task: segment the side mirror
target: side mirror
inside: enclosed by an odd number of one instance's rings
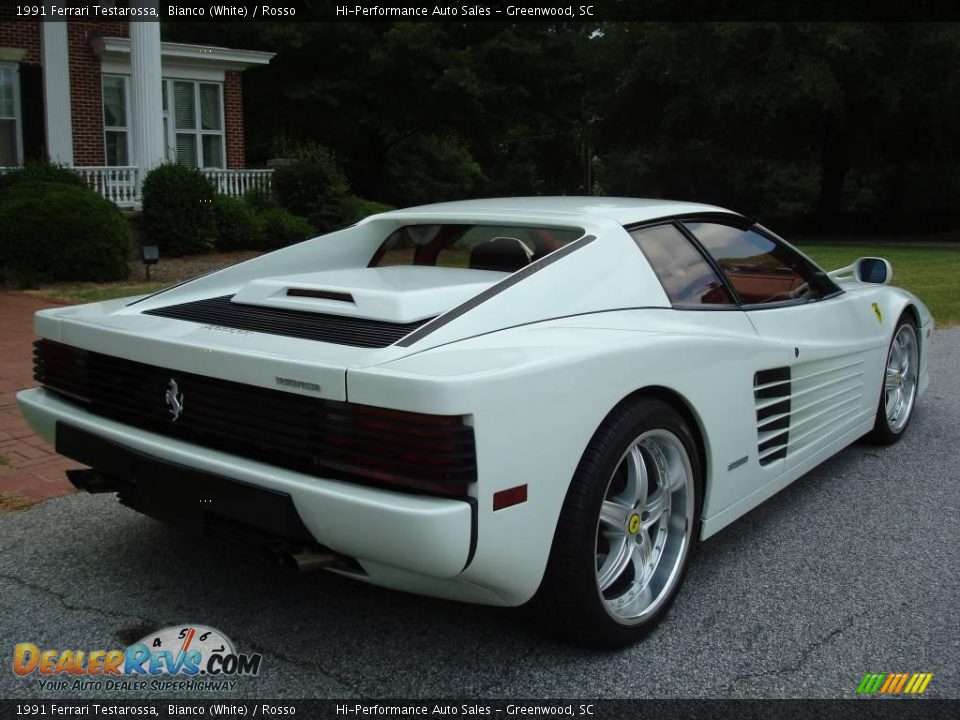
[[[886,260],[882,258],[870,257],[865,257],[857,260],[853,268],[853,274],[856,279],[862,282],[881,284],[889,284],[893,277],[893,272],[891,264]]]

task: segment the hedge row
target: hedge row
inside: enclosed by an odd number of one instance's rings
[[[332,157],[318,150],[309,157],[278,169],[274,177],[276,194],[253,192],[240,199],[215,194],[212,184],[197,170],[171,163],[149,172],[143,183],[144,228],[151,243],[158,245],[162,256],[168,257],[220,250],[254,249],[267,251],[296,243],[323,232],[349,225],[371,214],[390,210],[388,206],[352,196]],[[105,281],[127,278],[131,241],[129,225],[116,206],[91,189],[80,176],[66,168],[50,164],[34,164],[0,175],[0,283],[27,286],[56,281]]]
[[[151,242],[159,247],[161,256],[177,256],[211,251],[244,249],[271,250],[305,240],[317,234],[315,228],[304,218],[295,215],[255,193],[243,200],[216,194],[210,181],[198,170],[175,164],[166,164],[151,171],[144,180],[143,191],[144,227]]]
[[[242,199],[215,194],[212,184],[197,170],[173,164],[164,165],[150,172],[144,182],[143,203],[145,229],[152,243],[158,245],[163,256],[174,256],[206,252],[214,248],[220,251],[246,249],[270,251],[352,224],[369,215],[390,210],[389,206],[355,197],[346,192],[348,186],[329,157],[315,150],[308,160],[300,160],[277,168],[273,177],[274,193],[251,191]]]
[[[275,249],[299,242],[317,234],[311,224],[305,219],[295,215],[279,207],[258,207],[254,204],[245,200],[222,195],[218,195],[213,202],[214,217],[217,229],[217,250],[245,249],[266,250]]]

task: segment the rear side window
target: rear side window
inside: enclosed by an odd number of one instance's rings
[[[459,224],[406,225],[391,234],[373,256],[369,267],[380,267],[394,265],[415,265],[487,270],[502,272],[513,272],[581,237],[584,230],[576,228],[549,228]]]
[[[720,279],[702,255],[684,235],[674,225],[667,224],[634,230],[629,233],[637,243],[650,263],[673,305],[680,307],[691,307],[709,305],[731,305],[733,301]]]
[[[691,222],[685,224],[714,259],[726,276],[743,305],[749,305],[800,300],[818,297],[816,271],[803,257],[788,247],[780,244],[752,230],[708,222]]]

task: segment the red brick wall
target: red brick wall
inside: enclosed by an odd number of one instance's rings
[[[100,59],[93,50],[89,40],[97,34],[107,37],[128,37],[127,23],[123,21],[109,22],[78,22],[68,22],[68,31],[71,95],[71,109],[73,128],[74,163],[78,166],[105,165],[102,106]]]
[[[243,122],[242,91],[241,72],[225,72],[224,103],[226,157],[228,169],[242,169],[245,164],[244,129]]]
[[[0,47],[24,48],[27,52],[21,62],[32,64],[40,64],[41,60],[40,41],[41,24],[37,22],[0,22]]]
[[[74,155],[74,163],[79,166],[105,165],[103,130],[100,59],[93,50],[89,40],[97,34],[108,37],[128,37],[128,27],[125,21],[97,22],[71,21],[68,25],[68,32]],[[241,72],[226,72],[224,87],[224,104],[226,160],[229,169],[242,169],[245,165],[245,155]],[[27,51],[22,63],[41,64],[41,23],[0,22],[0,47],[22,48]]]

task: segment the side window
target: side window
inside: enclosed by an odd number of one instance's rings
[[[812,299],[820,296],[815,270],[805,259],[790,248],[780,244],[752,230],[706,222],[690,222],[685,224],[715,260],[727,277],[742,304],[749,305],[795,300]]]
[[[666,224],[634,230],[630,233],[649,261],[674,306],[686,307],[708,305],[724,305],[733,303],[721,280],[700,253],[674,225]]]

